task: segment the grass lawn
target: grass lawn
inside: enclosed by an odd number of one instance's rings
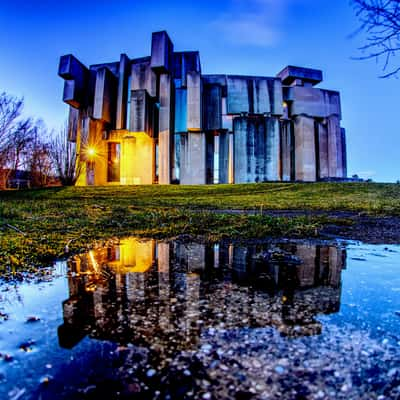
[[[65,256],[67,247],[68,252],[84,251],[98,241],[130,235],[161,237],[171,237],[182,234],[201,235],[210,241],[225,237],[240,238],[259,238],[269,236],[314,237],[323,225],[329,223],[329,218],[323,215],[305,216],[287,218],[261,215],[261,210],[313,210],[362,212],[371,215],[400,215],[400,184],[353,183],[267,183],[263,184],[192,186],[148,186],[76,187],[18,191],[0,191],[0,272],[32,267],[52,262],[55,258]],[[255,215],[213,214],[214,209],[248,209],[260,211]]]

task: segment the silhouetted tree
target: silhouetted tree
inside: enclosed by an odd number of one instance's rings
[[[386,78],[397,74],[400,70],[400,66],[390,66],[393,58],[400,49],[400,0],[353,0],[354,7],[361,24],[357,32],[366,32],[366,44],[359,49],[366,55],[357,58],[360,59],[368,59],[375,58],[379,60],[383,59],[384,63],[383,70],[385,72],[381,77]]]
[[[29,145],[32,141],[35,133],[35,124],[33,120],[29,118],[22,118],[21,115],[23,108],[23,100],[9,95],[4,92],[0,94],[0,188],[5,186],[10,175],[16,171],[22,164]]]
[[[66,186],[74,185],[79,177],[81,170],[80,163],[77,163],[77,157],[76,144],[68,140],[68,129],[66,123],[65,126],[58,132],[54,134],[50,144],[50,154],[58,177],[63,185]]]
[[[50,178],[54,175],[54,171],[51,157],[50,146],[48,138],[48,133],[43,123],[39,122],[35,128],[35,133],[33,139],[30,144],[27,153],[27,159],[26,161],[30,175],[31,185],[35,187],[43,187],[48,185]]]

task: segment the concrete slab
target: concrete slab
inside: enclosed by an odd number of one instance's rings
[[[286,120],[281,122],[281,150],[282,180],[285,181],[290,181],[292,178],[291,170],[292,170],[291,156],[293,143],[292,142],[292,135],[291,128],[292,130],[292,125],[291,121]]]
[[[76,142],[78,137],[80,136],[80,127],[81,123],[80,112],[79,110],[73,107],[69,107],[68,126],[68,140],[72,142]]]
[[[137,90],[146,89],[150,96],[155,97],[157,93],[157,80],[156,75],[153,71],[150,66],[150,58],[145,61],[139,61],[133,60],[131,68],[131,90]]]
[[[248,113],[250,112],[249,103],[249,84],[247,79],[237,77],[233,77],[227,76],[227,114],[235,114]]]
[[[214,182],[214,162],[215,142],[215,138],[213,132],[205,132],[206,142],[206,184],[213,184]]]
[[[219,173],[218,182],[224,184],[229,183],[229,135],[230,135],[228,131],[224,131],[219,133],[219,157],[218,161],[219,165]]]
[[[60,59],[58,73],[65,81],[63,95],[63,101],[72,107],[77,108],[84,107],[86,104],[86,92],[88,88],[89,70],[76,58],[72,54],[61,56]]]
[[[173,80],[169,74],[162,74],[160,77],[159,99],[160,103],[159,114],[159,139],[158,164],[159,184],[170,184],[171,182],[174,155],[173,151],[174,147],[174,125],[173,103],[172,104],[174,88],[173,85]]]
[[[266,159],[265,163],[266,173],[265,178],[269,181],[281,181],[281,154],[280,131],[280,124],[278,118],[272,117],[274,118],[266,118],[266,144],[265,153]]]
[[[266,149],[267,145],[266,128],[266,122],[264,117],[255,117],[251,118],[243,117],[236,117],[233,122],[234,128],[234,183],[261,182],[267,180],[267,158]]]
[[[129,131],[134,132],[143,132],[152,137],[151,116],[151,100],[149,95],[146,90],[142,89],[143,90],[136,90],[132,91],[131,98],[131,107],[130,118]]]
[[[177,88],[175,91],[175,132],[180,133],[187,132],[187,90],[184,88]]]
[[[200,132],[202,129],[202,89],[201,74],[197,72],[188,72],[187,77],[187,130],[189,131]]]
[[[342,148],[342,162],[343,174],[343,178],[346,178],[347,176],[347,151],[346,134],[346,130],[343,128],[341,128],[341,132]]]
[[[173,49],[173,44],[166,31],[162,31],[158,32],[154,32],[152,35],[151,56],[151,68],[155,71],[159,73],[166,73],[171,70]]]
[[[341,131],[339,117],[333,116],[328,119],[328,150],[329,172],[329,177],[337,178],[341,178],[343,176],[342,159]]]
[[[291,85],[294,81],[298,80],[303,83],[307,82],[313,85],[320,83],[323,79],[322,71],[320,70],[308,68],[292,66],[287,66],[280,72],[276,75],[282,80],[283,85]]]
[[[317,164],[318,162],[317,171],[317,178],[320,179],[329,178],[329,167],[328,144],[328,129],[327,125],[321,122],[317,122],[318,136],[318,155]]]
[[[203,86],[203,122],[204,130],[218,130],[222,129],[222,90],[221,86],[217,85],[212,85],[208,84]]]
[[[292,100],[291,115],[295,116],[304,114],[312,117],[325,118],[334,115],[341,117],[340,97],[338,92],[323,90],[310,87],[299,87],[290,88],[290,96],[288,100]]]
[[[271,79],[269,80],[268,81],[268,91],[269,89],[271,107],[270,111],[273,116],[281,116],[284,114],[283,105],[283,101],[282,84],[280,79]]]
[[[315,134],[315,130],[314,119],[306,116],[297,116],[294,120],[295,157],[295,179],[299,181],[311,182],[316,180],[316,167]]]
[[[199,132],[188,132],[187,135],[181,135],[181,154],[180,177],[180,183],[189,185],[196,184],[206,184],[206,134]]]
[[[118,90],[117,97],[116,118],[116,122],[115,129],[127,129],[127,110],[128,92],[131,88],[128,88],[128,83],[129,77],[131,73],[130,66],[130,60],[126,54],[121,54],[120,58],[118,78]]]
[[[97,70],[96,77],[94,100],[93,111],[93,118],[100,120],[109,124],[114,123],[115,119],[115,109],[117,85],[117,81],[115,76],[111,72],[108,68],[104,67]]]
[[[269,94],[268,83],[268,79],[262,79],[256,78],[252,80],[253,86],[253,93],[249,100],[250,101],[249,108],[249,112],[252,114],[266,114],[271,112],[270,98]]]

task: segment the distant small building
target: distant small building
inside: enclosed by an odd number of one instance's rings
[[[339,92],[315,88],[322,80],[322,71],[300,67],[288,66],[275,77],[201,74],[200,56],[198,52],[176,52],[167,33],[163,31],[152,33],[151,56],[132,59],[122,53],[119,61],[86,67],[72,55],[61,56],[58,74],[65,80],[63,100],[70,105],[69,126],[69,140],[77,143],[82,173],[77,184],[84,185],[176,183],[187,184],[262,182],[269,181],[312,181],[346,178],[347,171],[345,130],[340,126],[341,109]]]

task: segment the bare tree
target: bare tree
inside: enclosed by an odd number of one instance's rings
[[[384,64],[383,68],[384,74],[380,77],[386,78],[397,74],[400,70],[400,66],[389,67],[393,58],[400,49],[400,0],[352,0],[354,7],[361,24],[356,33],[362,32],[366,32],[366,44],[359,49],[366,55],[357,58],[362,60],[374,58],[378,60],[383,59]]]
[[[9,149],[9,165],[11,170],[11,174],[16,172],[23,166],[25,162],[28,157],[28,152],[30,145],[33,141],[36,134],[36,127],[34,123],[31,119],[27,119],[17,123],[16,127],[12,135],[12,143]]]
[[[23,100],[9,95],[4,92],[0,94],[0,177],[0,186],[5,187],[10,174],[15,173],[23,162],[29,144],[33,140],[35,129],[35,124],[33,120],[29,118],[22,118],[21,115],[23,108]]]
[[[27,149],[27,155],[25,162],[30,174],[31,185],[35,187],[43,187],[48,185],[51,178],[54,174],[54,171],[50,151],[49,135],[45,126],[41,121],[37,121],[34,130],[34,136]]]
[[[76,146],[76,144],[68,140],[68,129],[65,123],[64,127],[54,134],[50,144],[50,152],[58,178],[59,178],[63,186],[70,186],[75,184],[81,173],[81,163],[78,162],[78,156]]]

